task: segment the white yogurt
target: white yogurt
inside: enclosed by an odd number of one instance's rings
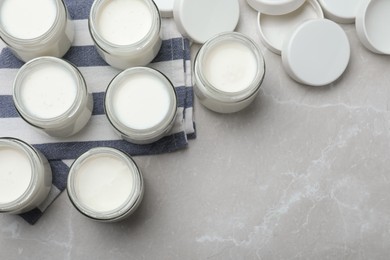
[[[201,103],[208,108],[216,112],[223,113],[232,113],[240,111],[251,104],[256,97],[258,93],[265,74],[265,63],[258,45],[252,40],[246,36],[240,33],[223,33],[208,40],[199,51],[194,62],[194,73],[195,83],[194,90]]]
[[[124,70],[130,67],[144,66],[151,62],[157,55],[162,43],[161,34],[161,20],[158,9],[152,0],[94,0],[91,9],[89,20],[89,27],[92,38],[96,44],[97,50],[99,54],[107,63],[116,68]]]
[[[122,137],[124,139],[130,142],[141,144],[151,143],[161,138],[169,132],[173,125],[176,116],[177,106],[177,99],[175,90],[172,84],[163,74],[156,70],[145,67],[135,67],[126,70],[116,76],[107,88],[105,102],[106,115],[113,126]]]
[[[32,168],[30,163],[29,158],[26,153],[20,150],[10,146],[0,146],[0,203],[3,204],[10,203],[16,200],[22,196],[27,190],[31,180],[32,176]]]
[[[32,39],[40,36],[44,34],[53,26],[56,16],[57,10],[56,1],[52,0],[4,0],[1,5],[0,14],[0,21],[6,31],[14,37],[22,39]]]
[[[37,65],[31,70],[29,74],[24,77],[20,85],[20,92],[21,102],[23,102],[25,109],[35,116],[42,119],[48,119],[57,117],[69,110],[76,100],[77,90],[77,83],[72,73],[59,64],[51,63],[42,63]]]
[[[121,45],[129,45],[138,42],[146,36],[151,29],[152,23],[152,14],[147,4],[142,0],[113,0],[107,1],[100,7],[97,17],[98,30],[103,38],[114,44]]]
[[[50,191],[52,183],[52,174],[51,169],[47,160],[41,153],[29,145],[20,140],[11,138],[0,138],[0,213],[17,214],[27,212],[40,206],[47,197]]]
[[[19,113],[25,121],[52,136],[57,137],[67,137],[73,135],[82,129],[88,122],[92,112],[93,106],[93,101],[92,96],[88,91],[86,84],[80,72],[72,65],[64,60],[53,57],[40,57],[30,61],[21,67],[15,78],[13,98],[15,106]]]
[[[105,147],[100,147],[89,150],[78,158],[71,167],[68,178],[67,187],[68,195],[72,202],[79,211],[85,215],[95,220],[107,222],[119,221],[125,218],[134,212],[142,200],[144,189],[142,175],[134,161],[126,154],[116,149]]]
[[[74,36],[74,29],[73,24],[68,14],[66,6],[62,0],[4,0],[0,2],[0,36],[16,57],[25,62],[41,56],[47,56],[62,57],[69,49],[72,43]]]
[[[221,91],[230,92],[238,92],[243,90],[251,84],[255,78],[258,70],[258,67],[256,57],[251,49],[246,45],[238,41],[231,40],[227,40],[214,45],[208,49],[203,58],[203,66],[205,78],[209,81],[210,84]]]
[[[82,162],[74,176],[74,180],[76,193],[82,204],[94,211],[101,212],[108,212],[116,209],[125,204],[132,193],[134,182],[134,177],[126,162],[115,156],[105,154],[103,155],[94,155]]]
[[[151,128],[161,123],[164,119],[169,111],[171,101],[167,86],[161,80],[154,75],[147,72],[141,72],[139,73],[130,75],[117,86],[112,100],[114,111],[120,122],[121,122],[128,127],[135,129],[142,130]]]

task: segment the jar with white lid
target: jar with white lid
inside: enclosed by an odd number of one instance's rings
[[[66,6],[62,0],[0,0],[0,37],[10,48],[15,55],[21,60],[25,62],[37,57],[46,56],[62,57],[69,50],[74,38],[74,26],[69,16]]]
[[[0,138],[0,213],[17,214],[23,213],[31,210],[39,206],[47,197],[51,189],[52,177],[51,169],[47,160],[40,152],[24,142],[20,140],[12,138]]]
[[[13,98],[15,106],[19,114],[26,122],[35,127],[54,137],[67,137],[73,135],[81,130],[87,123],[91,117],[93,106],[93,99],[87,88],[84,78],[76,67],[64,60],[53,57],[39,57],[28,62],[20,68],[16,76],[13,87]]]
[[[123,139],[135,144],[146,144],[154,142],[160,139],[169,133],[173,126],[176,118],[177,108],[177,98],[174,86],[166,76],[157,70],[146,67],[135,67],[126,70],[118,74],[111,82],[107,88],[104,104],[105,109],[108,120],[116,131]]]
[[[155,58],[159,51],[162,43],[161,34],[161,20],[159,12],[155,4],[152,0],[119,0],[115,1],[105,0],[95,0],[92,5],[89,20],[89,29],[98,51],[101,57],[110,65],[116,68],[123,70],[130,67],[147,65]]]
[[[131,157],[119,150],[113,148],[103,147],[92,149],[80,156],[72,165],[68,176],[67,189],[68,195],[72,203],[79,212],[88,217],[94,220],[104,222],[116,222],[124,219],[133,213],[138,207],[142,200],[144,191],[144,186],[141,171]]]
[[[209,109],[221,113],[231,113],[240,111],[252,103],[259,91],[265,74],[265,64],[263,56],[257,44],[252,40],[243,34],[235,32],[231,32],[218,35],[208,40],[200,49],[195,59],[194,68],[194,73],[195,83],[194,90],[200,102]]]

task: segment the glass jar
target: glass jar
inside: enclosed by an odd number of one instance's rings
[[[72,203],[79,212],[88,217],[94,220],[105,222],[116,222],[124,219],[133,213],[142,201],[144,190],[143,180],[141,172],[132,158],[117,149],[105,147],[101,147],[92,149],[82,155],[75,161],[71,167],[68,178],[67,189],[68,195]]]
[[[231,113],[239,111],[250,105],[259,92],[265,73],[265,61],[257,44],[246,36],[240,33],[234,32],[229,32],[218,35],[210,39],[201,47],[195,59],[194,68],[194,73],[195,83],[194,90],[201,104],[216,112],[223,113]]]
[[[161,47],[162,42],[161,35],[161,20],[158,9],[152,0],[120,0],[116,1],[104,0],[95,0],[92,6],[89,19],[89,29],[98,51],[100,55],[109,65],[122,70],[130,67],[147,65],[154,59]]]
[[[66,6],[62,0],[38,0],[34,1],[28,0],[0,0],[0,37],[18,58],[25,62],[37,57],[44,56],[62,57],[69,49],[74,39],[74,26],[69,16]]]
[[[18,71],[14,83],[13,98],[16,109],[22,118],[28,123],[54,137],[67,137],[73,135],[82,129],[90,119],[93,107],[93,100],[92,96],[88,91],[86,84],[83,77],[77,68],[64,60],[53,57],[39,57],[28,62]]]
[[[31,210],[39,206],[47,197],[51,189],[52,177],[51,169],[47,160],[40,152],[24,142],[20,140],[12,138],[0,138],[0,213],[17,214],[23,213]]]
[[[169,79],[159,71],[146,67],[135,67],[126,70],[118,74],[111,82],[107,88],[104,105],[107,117],[113,127],[123,139],[135,144],[147,144],[158,140],[167,134],[173,126],[175,121],[177,110],[177,99],[175,89]]]

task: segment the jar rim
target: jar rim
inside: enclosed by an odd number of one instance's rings
[[[72,165],[69,172],[67,186],[67,193],[71,202],[80,213],[92,219],[100,221],[114,221],[133,211],[138,205],[143,193],[143,180],[141,171],[131,156],[118,149],[109,147],[97,147],[89,150],[77,158]],[[123,204],[116,208],[105,212],[100,212],[90,208],[82,202],[78,197],[75,185],[75,175],[77,174],[77,170],[81,167],[86,160],[97,155],[103,155],[112,156],[119,159],[123,162],[125,162],[128,167],[128,172],[132,175],[133,179],[132,188],[131,187],[132,192]]]
[[[239,102],[249,98],[257,93],[264,79],[266,70],[265,61],[261,51],[257,44],[253,40],[241,33],[235,32],[225,32],[217,35],[207,41],[200,49],[196,55],[194,65],[194,75],[196,80],[200,82],[203,86],[198,86],[205,90],[207,94],[220,101],[228,103],[233,102]],[[257,71],[252,83],[248,87],[236,92],[230,92],[224,91],[215,87],[208,81],[203,72],[202,68],[203,60],[209,49],[222,42],[231,40],[239,42],[243,44],[250,49],[256,58],[257,66]]]
[[[66,6],[63,0],[54,0],[56,5],[56,14],[55,19],[53,23],[49,29],[43,34],[34,38],[28,39],[22,39],[14,36],[8,33],[3,27],[0,22],[0,37],[4,42],[13,47],[19,48],[27,46],[31,47],[37,44],[37,47],[41,46],[47,42],[49,42],[52,38],[57,32],[56,28],[61,25],[60,22],[64,16],[66,21],[68,18],[68,14]]]
[[[69,62],[59,58],[47,56],[43,56],[31,60],[21,67],[16,75],[13,85],[13,98],[16,109],[20,116],[27,122],[33,126],[43,129],[48,129],[55,128],[59,125],[63,125],[67,121],[71,119],[74,115],[78,113],[80,107],[86,102],[86,98],[88,95],[88,89],[84,78],[79,70],[76,66]],[[58,116],[50,118],[40,118],[29,113],[20,100],[21,85],[24,79],[28,74],[30,70],[34,69],[35,66],[39,66],[43,63],[49,63],[58,64],[69,72],[75,80],[77,91],[75,99],[71,106],[64,112]]]
[[[39,179],[39,172],[43,170],[42,162],[39,155],[37,150],[25,142],[19,139],[11,137],[2,137],[0,140],[0,147],[11,147],[16,149],[24,153],[28,158],[30,163],[31,169],[31,177],[30,182],[25,192],[17,199],[11,202],[7,203],[0,203],[0,212],[11,213],[18,210],[26,207],[30,199],[34,197],[37,192],[37,186]]]
[[[122,135],[133,141],[138,142],[153,140],[168,130],[175,120],[177,112],[177,96],[175,88],[170,80],[164,74],[157,70],[147,67],[133,67],[122,72],[115,76],[109,84],[106,90],[104,102],[104,108],[107,117],[111,125]],[[115,89],[127,76],[135,74],[141,72],[146,72],[162,80],[169,93],[170,101],[168,113],[166,115],[158,124],[149,128],[140,130],[131,128],[123,124],[116,116],[113,107],[112,96],[114,95]]]
[[[96,22],[99,10],[101,6],[106,0],[95,0],[92,5],[90,13],[88,20],[88,28],[94,42],[102,51],[109,54],[113,54],[118,53],[119,55],[122,53],[136,52],[140,49],[142,49],[149,44],[154,35],[159,35],[161,30],[161,17],[157,7],[153,0],[143,0],[148,6],[151,12],[152,16],[152,24],[149,31],[143,38],[136,42],[131,44],[123,45],[116,44],[109,41],[102,37],[98,29]]]

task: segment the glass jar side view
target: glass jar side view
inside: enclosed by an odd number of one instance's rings
[[[24,65],[17,73],[14,83],[14,91],[13,96],[15,107],[22,118],[28,123],[54,137],[67,137],[73,135],[82,129],[88,122],[92,112],[93,106],[93,100],[92,96],[88,91],[86,84],[83,77],[77,68],[68,62],[54,57],[41,57],[32,60]]]
[[[47,160],[40,152],[24,142],[20,140],[12,138],[0,138],[0,213],[17,214],[23,213],[31,210],[37,207],[45,200],[51,189],[52,177],[51,169]]]
[[[97,50],[100,55],[109,65],[122,70],[130,67],[147,65],[154,59],[161,47],[162,42],[161,35],[161,20],[159,12],[155,4],[152,0],[121,0],[114,2],[106,0],[95,0],[92,6],[89,19],[89,28],[91,36],[95,43]],[[116,19],[112,19],[111,12],[116,13]]]
[[[237,112],[243,109],[253,102],[259,91],[265,75],[265,64],[264,59],[258,46],[251,39],[240,33],[232,32],[234,33],[225,33],[215,36],[204,44],[199,51],[195,59],[194,70],[195,85],[194,90],[201,103],[211,110],[221,113],[230,113]]]
[[[74,38],[74,26],[69,16],[66,6],[62,0],[39,0],[35,1],[21,0],[0,0],[0,37],[9,47],[16,57],[25,62],[40,56],[48,56],[61,57],[69,50]]]

